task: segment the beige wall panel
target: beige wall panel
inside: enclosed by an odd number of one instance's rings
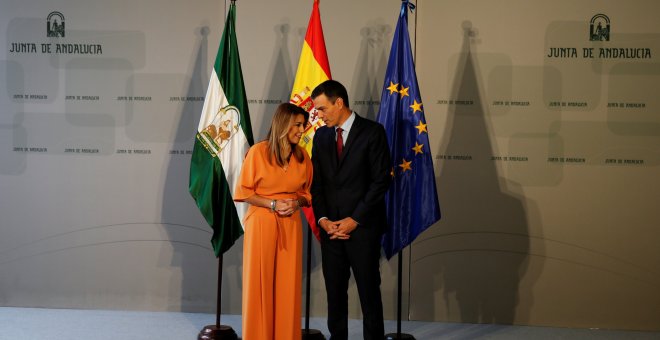
[[[409,24],[433,155],[443,218],[404,252],[404,319],[582,327],[660,330],[660,231],[658,166],[660,162],[660,24],[656,18],[660,3],[653,1],[419,0]],[[215,312],[217,264],[210,249],[210,232],[186,190],[191,150],[202,101],[177,99],[204,96],[224,24],[227,1],[170,2],[154,1],[6,1],[0,5],[0,306],[158,310]],[[264,139],[275,106],[288,99],[312,5],[312,0],[238,1],[236,28],[255,139]],[[347,85],[352,107],[362,115],[375,119],[400,2],[396,0],[323,0],[321,13],[332,76]],[[103,44],[103,55],[11,53],[11,42],[55,43],[45,36],[45,17],[55,9],[65,14],[68,41]],[[241,313],[242,239],[226,254],[223,270],[223,313]],[[397,261],[381,261],[385,318],[395,320]],[[324,316],[326,307],[318,244],[314,243],[312,269],[312,316]],[[601,12],[611,19],[610,41],[589,42],[589,20]],[[602,58],[598,51],[612,47],[649,50],[648,59]],[[355,284],[351,284],[350,317],[361,317]],[[98,101],[67,100],[67,95],[99,95]],[[71,154],[70,147],[96,149],[94,154]],[[145,102],[120,100],[123,95],[151,97]],[[46,95],[43,99],[17,100],[17,94]],[[48,152],[23,152],[23,147],[48,147]],[[594,48],[594,58],[584,58],[584,49]],[[128,150],[148,150],[148,154],[124,154]]]
[[[417,28],[417,66],[436,163],[436,170],[443,220],[420,236],[412,248],[410,311],[411,319],[442,321],[660,330],[660,263],[658,219],[655,206],[659,197],[658,166],[660,159],[659,102],[654,90],[660,83],[659,71],[660,29],[652,15],[660,7],[653,1],[616,2],[612,1],[552,2],[530,1],[418,1]],[[589,20],[600,12],[611,19],[610,41],[589,42]],[[650,48],[651,56],[645,59],[599,58],[599,48]],[[549,57],[551,48],[575,48],[577,56]],[[584,48],[594,48],[595,58],[583,58]]]

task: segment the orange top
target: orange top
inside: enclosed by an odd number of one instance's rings
[[[233,201],[242,201],[256,194],[262,197],[273,199],[280,199],[295,198],[299,196],[305,197],[309,203],[312,201],[310,190],[313,174],[313,169],[311,161],[305,150],[301,150],[304,157],[303,162],[299,162],[293,155],[286,170],[278,165],[268,152],[267,143],[263,141],[256,144],[250,148],[243,163],[240,177],[235,189]],[[251,215],[250,210],[247,215]],[[251,211],[254,207],[250,206]]]

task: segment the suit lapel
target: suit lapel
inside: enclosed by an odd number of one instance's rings
[[[336,131],[332,128],[328,127],[328,131],[327,136],[325,139],[327,152],[330,158],[330,162],[333,167],[333,172],[336,172],[339,162],[337,154],[336,143],[335,137]]]

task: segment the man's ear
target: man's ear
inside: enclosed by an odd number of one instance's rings
[[[344,106],[343,98],[339,97],[337,97],[337,99],[335,101],[335,105],[338,106],[339,109],[342,109]]]

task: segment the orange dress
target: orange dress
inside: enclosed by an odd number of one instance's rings
[[[267,208],[250,205],[244,220],[243,288],[242,295],[242,340],[301,339],[302,222],[298,212],[284,218]],[[302,196],[311,202],[310,186],[312,179],[312,164],[307,153],[303,151],[304,159],[300,164],[293,155],[286,170],[276,164],[274,160],[270,163],[266,142],[260,142],[251,147],[243,164],[240,177],[234,192],[234,201],[243,201],[254,194],[270,199],[284,199]]]

